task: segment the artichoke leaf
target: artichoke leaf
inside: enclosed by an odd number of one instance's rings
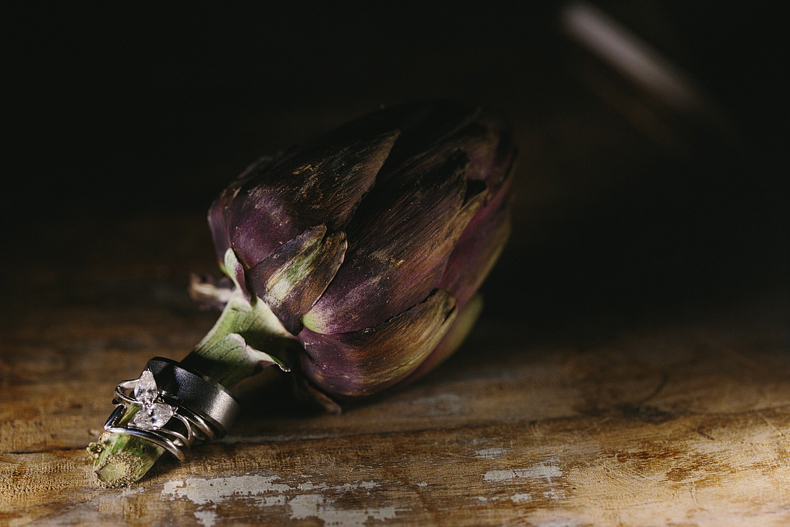
[[[316,333],[305,327],[298,336],[306,352],[300,356],[301,371],[313,384],[331,396],[341,399],[357,398],[378,392],[397,383],[408,376],[428,357],[445,335],[456,317],[455,298],[447,291],[436,289],[427,299],[387,321],[364,330],[335,334]]]
[[[248,180],[238,192],[237,197],[229,204],[228,223],[234,227],[227,232],[230,244],[247,267],[253,267],[265,259],[283,245],[311,226],[324,224],[332,231],[342,229],[354,212],[365,194],[374,186],[377,174],[400,133],[395,131],[370,138],[360,139],[342,148],[332,145],[322,149],[301,151],[284,158]]]
[[[438,284],[452,248],[483,201],[482,194],[477,193],[470,197],[465,172],[469,161],[460,152],[449,159],[434,159],[432,169],[427,171],[421,162],[418,170],[407,169],[400,181],[374,189],[362,204],[347,228],[350,245],[343,265],[324,294],[301,321],[308,329],[325,334],[344,333],[370,327],[387,320],[425,299]],[[398,189],[399,185],[418,186],[418,190]]]
[[[248,279],[255,294],[268,305],[289,332],[295,335],[302,329],[301,318],[318,300],[334,277],[343,260],[347,246],[345,233],[341,231],[326,236],[327,226],[322,224],[308,229],[289,242],[285,244],[263,261],[248,271]]]

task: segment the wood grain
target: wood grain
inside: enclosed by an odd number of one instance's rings
[[[693,310],[601,332],[572,328],[563,334],[526,326],[514,332],[513,320],[484,317],[462,349],[440,369],[411,386],[335,417],[293,398],[287,374],[273,373],[244,383],[238,391],[245,410],[233,433],[217,444],[200,447],[186,464],[165,460],[137,487],[109,491],[94,486],[84,448],[94,438],[111,410],[111,393],[119,380],[136,376],[147,358],[158,355],[180,359],[212,323],[217,313],[199,311],[187,298],[185,269],[208,271],[212,265],[207,239],[189,233],[201,232],[201,219],[157,218],[160,231],[136,257],[122,261],[95,253],[58,269],[56,278],[38,269],[8,266],[8,273],[27,284],[4,295],[19,308],[4,317],[0,339],[0,523],[17,526],[30,524],[341,525],[783,525],[790,521],[790,498],[784,484],[790,476],[790,341],[787,306],[783,302],[753,301],[726,308]],[[181,251],[160,252],[170,236],[183,241]],[[114,226],[129,239],[134,223]],[[154,255],[164,254],[169,263],[153,265]]]

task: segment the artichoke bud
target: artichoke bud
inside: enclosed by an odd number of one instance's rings
[[[473,323],[481,303],[471,301],[499,255],[509,233],[509,179],[516,150],[503,123],[489,113],[444,101],[390,107],[365,116],[278,156],[257,161],[220,194],[209,211],[209,224],[222,269],[245,291],[251,302],[264,302],[286,330],[302,345],[293,367],[300,380],[321,393],[340,401],[370,395],[423,374],[454,350]],[[224,260],[229,250],[236,258]]]

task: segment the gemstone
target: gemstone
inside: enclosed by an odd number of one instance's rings
[[[153,375],[149,369],[145,369],[142,373],[134,389],[134,398],[145,406],[151,405],[154,402],[158,395],[158,388]]]
[[[155,430],[161,428],[171,419],[174,414],[174,409],[170,405],[159,403],[155,403],[141,407],[133,419],[132,424],[139,428],[146,430]]]

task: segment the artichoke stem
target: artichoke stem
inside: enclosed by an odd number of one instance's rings
[[[282,360],[256,349],[262,347],[284,358],[296,339],[286,330],[264,302],[256,298],[249,301],[237,286],[216,323],[191,353],[180,362],[183,366],[196,370],[229,389],[242,380],[259,372],[265,367],[275,364],[286,370]],[[99,485],[106,487],[116,487],[129,485],[139,481],[165,452],[163,448],[139,437],[105,432],[96,442],[90,444],[86,450],[93,460],[93,470]],[[135,410],[126,413],[120,425],[125,425],[133,418]]]

